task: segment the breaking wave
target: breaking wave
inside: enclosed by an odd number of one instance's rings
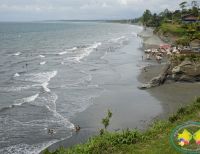
[[[82,53],[78,54],[74,59],[78,62],[80,62],[80,60],[90,55],[91,51],[92,52],[100,46],[103,44],[100,42],[97,43],[94,43],[94,44],[88,47],[84,48],[83,49]]]

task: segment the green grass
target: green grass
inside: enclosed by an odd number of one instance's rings
[[[135,130],[126,130],[119,132],[106,132],[102,135],[96,136],[91,138],[84,144],[77,145],[73,147],[66,149],[62,147],[51,153],[47,149],[43,154],[178,154],[170,144],[169,139],[171,131],[177,126],[182,123],[190,120],[195,121],[200,121],[200,97],[195,99],[192,103],[186,106],[179,109],[176,114],[172,115],[168,120],[158,121],[154,122],[150,128],[146,132],[142,132]]]
[[[186,29],[181,27],[181,26],[177,24],[164,23],[160,26],[160,30],[161,29],[163,33],[170,33],[174,35],[181,36],[185,35],[187,33]]]

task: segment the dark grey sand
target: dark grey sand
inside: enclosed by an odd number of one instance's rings
[[[165,84],[158,87],[152,88],[145,91],[147,91],[154,97],[160,101],[164,111],[161,116],[164,117],[168,117],[170,113],[171,114],[174,113],[179,107],[184,106],[189,103],[193,101],[194,99],[200,95],[200,82],[193,83],[185,82],[180,82],[166,81],[166,83]],[[161,71],[163,67],[163,65],[152,65],[147,67],[141,71],[141,73],[138,78],[139,81],[143,83],[145,83],[152,79],[154,77],[158,75]]]

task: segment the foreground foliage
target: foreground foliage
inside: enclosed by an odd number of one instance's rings
[[[112,154],[110,153],[117,154],[138,154],[142,153],[149,154],[160,154],[158,153],[174,154],[178,153],[171,146],[169,142],[169,137],[171,132],[173,128],[182,123],[191,120],[196,121],[200,120],[199,110],[200,112],[200,97],[195,99],[192,103],[184,107],[181,107],[177,112],[177,113],[169,117],[169,119],[164,121],[158,121],[154,122],[148,130],[144,132],[141,132],[137,130],[129,130],[129,129],[118,132],[105,132],[101,135],[91,138],[84,144],[77,145],[73,147],[68,149],[62,148],[58,149],[54,152],[45,151],[44,154]]]

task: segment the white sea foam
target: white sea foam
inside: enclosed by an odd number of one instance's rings
[[[74,47],[72,48],[67,50],[72,51],[79,49],[76,47]]]
[[[25,90],[29,89],[34,86],[26,85],[28,86],[24,86],[14,87],[15,86],[9,87],[2,87],[1,86],[0,91],[7,92],[13,92]]]
[[[22,52],[18,52],[12,55],[16,56],[19,56],[21,53]]]
[[[49,142],[38,144],[33,145],[23,144],[19,144],[4,148],[0,150],[0,153],[3,154],[38,154],[43,150],[49,146],[57,142],[59,140],[54,140]]]
[[[63,126],[68,127],[66,128],[73,129],[74,127],[74,126],[68,119],[64,117],[56,111],[56,103],[58,96],[54,93],[45,93],[41,95],[39,96],[41,97],[38,97],[37,101],[35,101],[31,102],[32,105],[39,106],[45,106],[48,110],[52,112],[54,116],[51,118],[53,118],[51,122],[54,123],[54,122],[58,122]],[[49,124],[50,122],[50,121],[48,122]]]
[[[78,49],[77,47],[74,47],[66,50],[70,51],[74,51]],[[67,54],[67,51],[63,51],[63,52],[58,53],[58,55],[62,55]]]
[[[44,119],[38,119],[25,122],[23,122],[16,120],[11,117],[6,117],[6,124],[4,128],[8,134],[12,134],[13,135],[11,139],[10,137],[8,140],[7,137],[1,137],[2,141],[7,142],[9,147],[7,147],[0,149],[0,154],[39,154],[40,152],[48,147],[53,144],[64,139],[68,138],[73,134],[70,130],[69,133],[65,133],[65,131],[73,129],[74,127],[75,126],[66,119],[57,113],[59,115],[55,115],[48,117]],[[45,141],[41,143],[39,142],[38,142],[34,144],[28,144],[26,143],[27,139],[34,138],[35,133],[33,133],[29,134],[29,130],[33,128],[35,126],[37,126],[39,133],[42,129],[46,128],[50,128],[47,126],[56,126],[56,131],[58,131],[58,132],[49,138],[45,138],[49,141]],[[18,137],[18,134],[14,133],[13,133],[13,129],[9,129],[11,128],[12,125],[12,128],[15,128],[14,131],[20,130],[20,134],[27,135],[31,135],[29,136],[24,136],[25,140],[23,140],[23,137],[19,142],[13,142],[12,138]],[[1,123],[5,121],[5,118],[0,118]],[[45,136],[49,134],[43,134]],[[60,135],[63,134],[62,136]]]
[[[54,120],[51,122],[55,122],[55,120],[58,122],[59,120],[59,123],[68,128],[73,129],[74,127],[74,126],[68,119],[64,117],[56,111],[56,103],[58,96],[54,93],[48,93],[44,94],[45,95],[39,97],[37,101],[30,103],[37,106],[45,106],[48,110],[52,112],[54,116],[52,118],[54,117],[56,119]]]
[[[56,76],[57,75],[57,71],[52,71],[50,72],[35,73],[26,74],[24,75],[24,79],[22,80],[27,81],[42,83],[49,82],[51,79],[52,78]]]
[[[99,47],[102,43],[100,42],[96,43],[94,43],[94,44],[86,48],[84,48],[82,53],[78,55],[74,58],[77,62],[81,62],[79,61],[85,57],[89,56],[91,52],[92,52]]]
[[[12,92],[25,90],[35,87],[42,86],[46,92],[49,92],[50,90],[51,89],[47,88],[48,83],[51,79],[52,78],[56,76],[57,75],[57,71],[50,71],[52,72],[48,72],[36,73],[35,74],[33,73],[22,75],[17,77],[16,80],[24,81],[35,82],[37,83],[35,84],[22,86],[14,87],[15,86],[9,87],[2,87],[1,86],[0,91],[7,92]]]
[[[38,97],[37,101],[31,102],[32,105],[39,106],[43,106],[47,107],[50,111],[55,112],[56,112],[56,101],[58,97],[55,93],[44,93],[39,96],[41,97]]]
[[[67,54],[67,51],[64,51],[57,54],[61,55]]]
[[[40,58],[44,58],[46,56],[42,55],[39,55]]]
[[[109,42],[113,42],[116,43],[121,40],[126,38],[124,37],[126,36],[122,36],[117,38],[111,39],[110,38]]]
[[[40,65],[42,65],[46,64],[46,61],[42,61],[44,62],[40,62]]]
[[[14,77],[19,77],[20,76],[17,72],[16,74],[15,72]]]
[[[50,89],[47,87],[49,83],[48,82],[44,82],[43,84],[42,82],[42,86],[44,90],[44,91],[49,92],[50,92]]]
[[[38,98],[39,94],[34,94],[36,95],[33,95],[29,97],[24,98],[17,100],[16,100],[14,105],[19,106],[25,103],[29,103],[34,101]]]
[[[15,79],[18,80],[23,81],[36,82],[36,84],[27,85],[15,87],[14,86],[10,87],[1,87],[0,91],[6,92],[10,92],[21,91],[26,90],[31,88],[36,87],[42,86],[43,88],[46,92],[50,92],[50,89],[47,87],[49,83],[48,83],[51,79],[52,78],[56,76],[57,75],[57,71],[50,71],[52,72],[49,72],[35,73],[36,74],[32,73],[19,76],[19,74],[15,74],[14,77],[18,77]]]

